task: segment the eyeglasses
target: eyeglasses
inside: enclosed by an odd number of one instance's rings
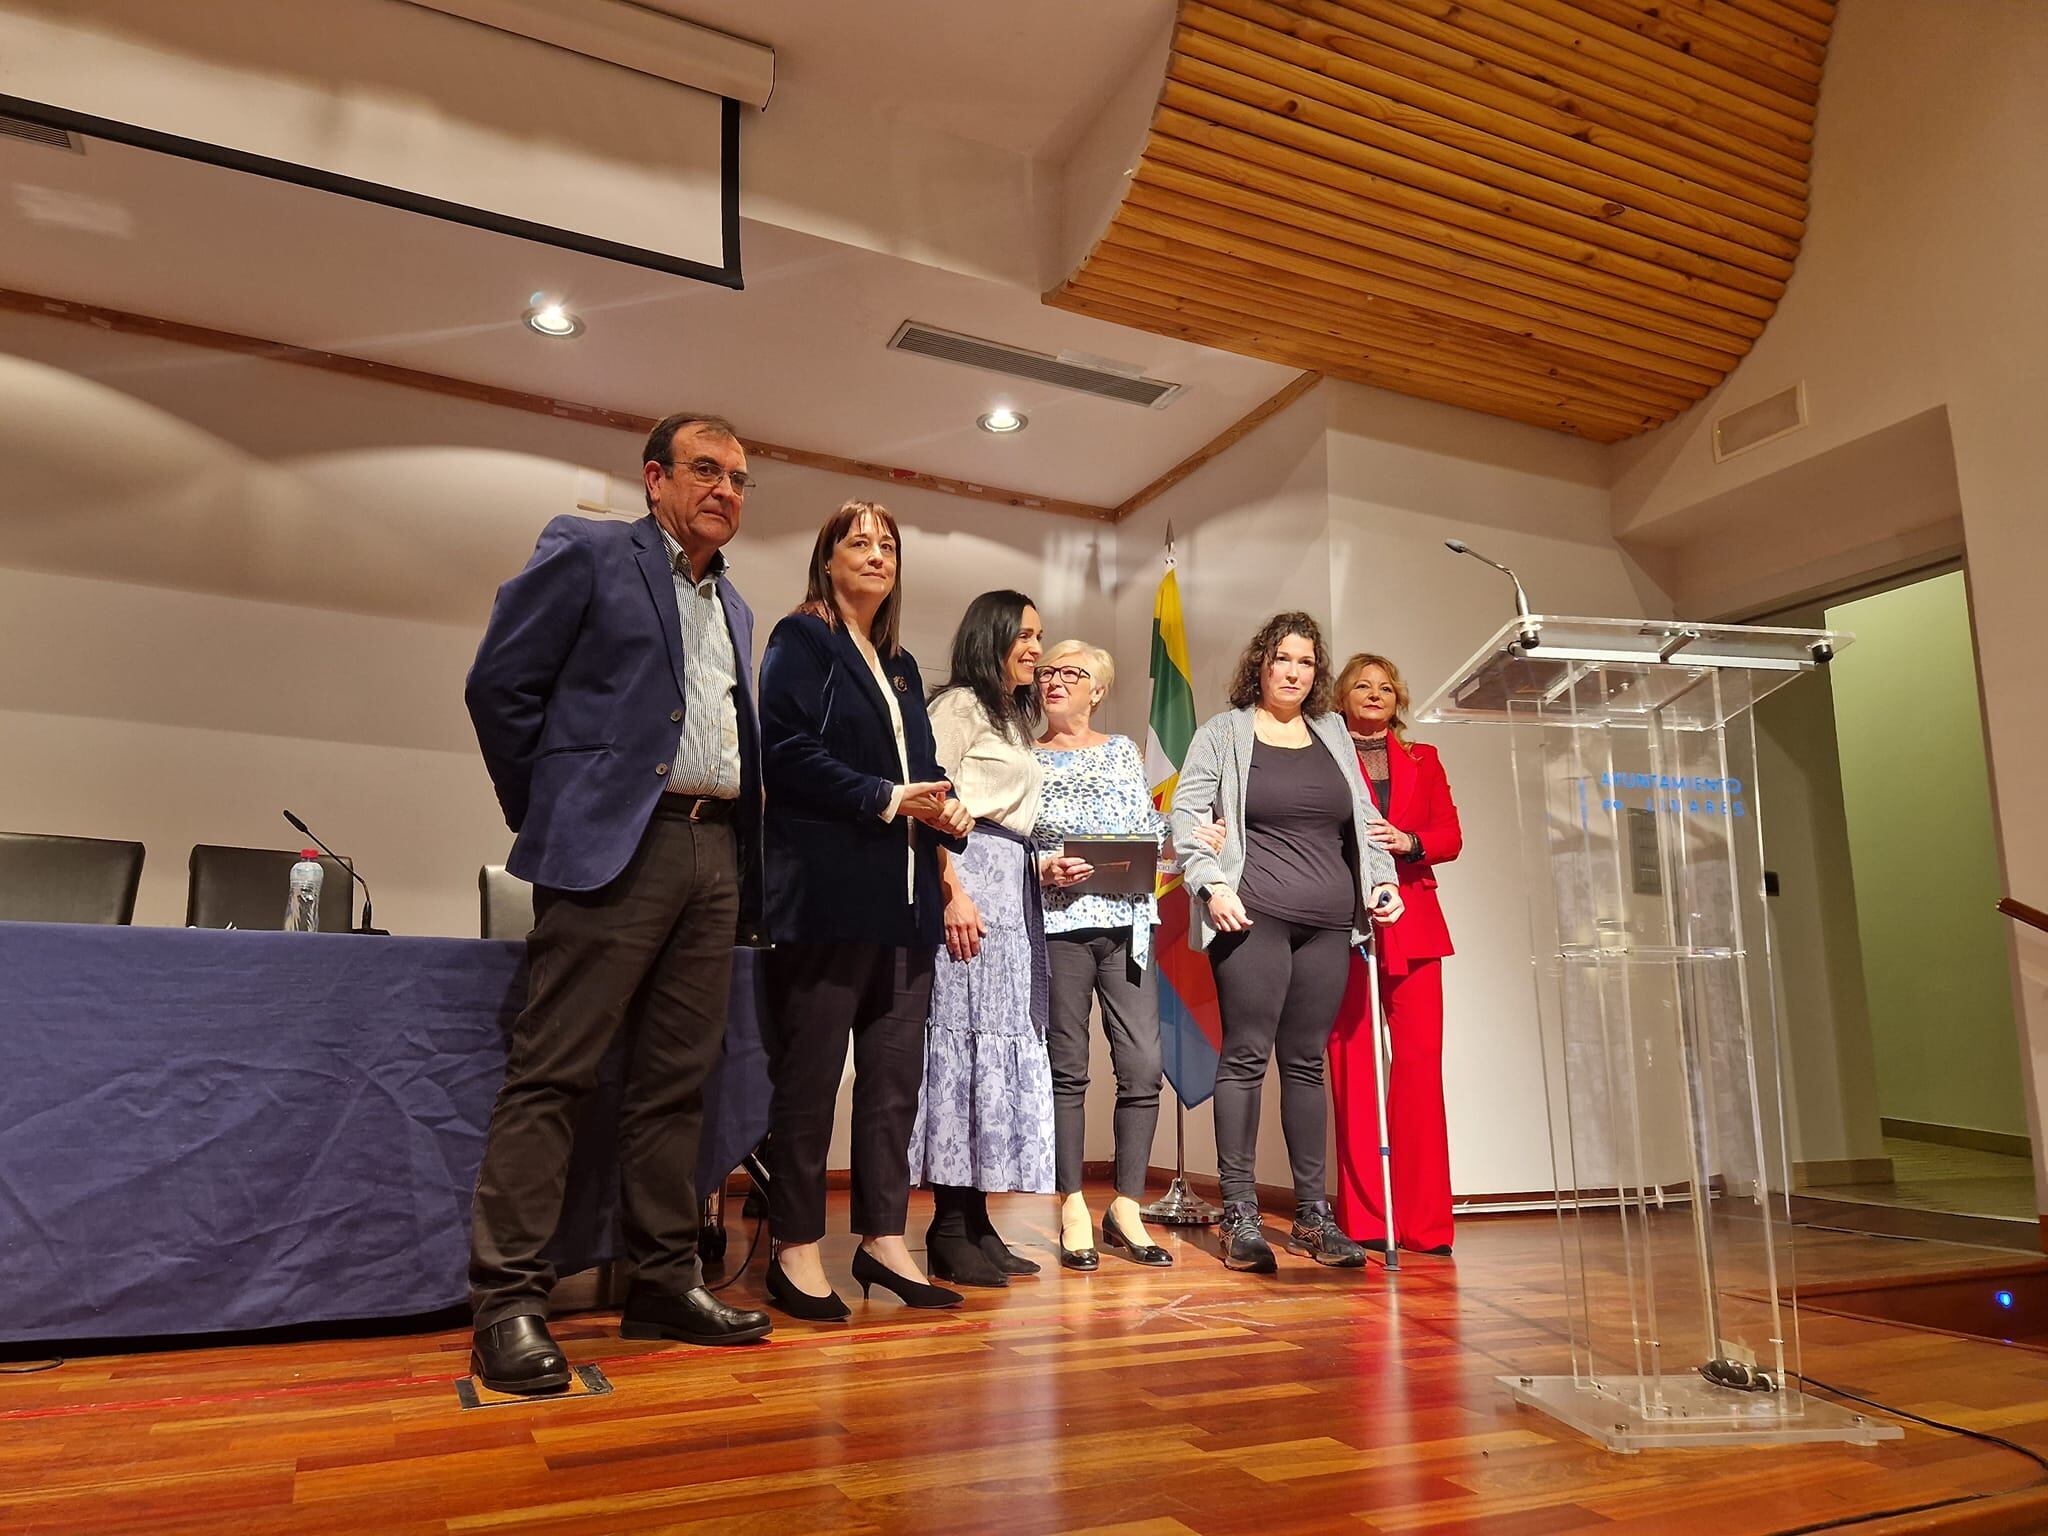
[[[734,495],[743,499],[757,481],[744,470],[728,471],[714,460],[700,457],[681,465],[671,466],[668,471],[672,476],[679,470],[685,470],[696,483],[707,486],[717,486],[722,480],[729,481]]]
[[[1036,670],[1036,677],[1039,683],[1043,684],[1056,678],[1061,683],[1072,686],[1085,682],[1092,681],[1091,674],[1085,670],[1074,666],[1041,667]]]

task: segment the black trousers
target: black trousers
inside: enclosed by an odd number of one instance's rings
[[[624,1239],[637,1288],[676,1296],[702,1283],[697,1249],[700,1209],[695,1184],[705,1081],[724,1047],[731,962],[740,906],[734,831],[728,822],[689,822],[679,797],[663,797],[625,871],[597,892],[535,891],[536,925],[528,940],[529,998],[513,1029],[506,1080],[494,1106],[473,1207],[469,1290],[478,1329],[517,1315],[544,1315],[556,1272],[543,1253],[560,1219],[576,1112],[621,1027],[630,1032],[618,1137]]]
[[[1281,1079],[1281,1115],[1297,1203],[1326,1201],[1324,1055],[1347,984],[1350,957],[1349,930],[1311,927],[1253,911],[1250,930],[1216,936],[1208,951],[1217,987],[1223,1042],[1217,1073],[1213,1109],[1221,1190],[1225,1201],[1256,1201],[1255,1159],[1263,1084],[1269,1060],[1277,1055]]]
[[[1089,1082],[1091,1004],[1099,997],[1117,1090],[1114,1117],[1115,1192],[1134,1199],[1142,1197],[1159,1113],[1162,1067],[1155,965],[1140,967],[1132,953],[1129,928],[1086,930],[1046,936],[1051,976],[1048,1045],[1053,1083],[1056,1187],[1062,1195],[1082,1190],[1086,1094]]]
[[[826,1170],[836,1102],[850,1039],[855,1060],[851,1112],[851,1229],[864,1237],[901,1236],[907,1223],[909,1147],[923,1073],[935,950],[924,946],[778,943],[763,959],[764,1035],[773,1089],[767,1162],[770,1170],[769,1211],[773,1238],[784,1245],[816,1242],[825,1234]]]

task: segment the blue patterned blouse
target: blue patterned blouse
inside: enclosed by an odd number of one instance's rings
[[[1044,770],[1041,804],[1032,842],[1040,853],[1060,853],[1067,835],[1131,836],[1164,835],[1165,819],[1152,804],[1140,749],[1126,736],[1112,736],[1100,745],[1066,751],[1034,746],[1034,754]],[[1084,885],[1062,889],[1047,887],[1044,892],[1045,931],[1050,935],[1089,929],[1130,927],[1133,955],[1141,967],[1148,964],[1153,926],[1158,921],[1155,897],[1095,894]]]

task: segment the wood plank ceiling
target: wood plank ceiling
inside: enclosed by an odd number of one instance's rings
[[[1124,202],[1094,251],[1046,302],[1147,330],[1610,442],[1666,422],[1721,381],[1764,328],[1789,278],[1804,230],[1815,112],[1834,4],[1820,0],[1184,0],[1159,106]]]

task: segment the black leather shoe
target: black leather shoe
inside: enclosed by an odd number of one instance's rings
[[[676,1298],[639,1290],[629,1293],[621,1318],[620,1337],[632,1340],[670,1339],[702,1345],[735,1345],[755,1341],[770,1334],[773,1322],[766,1313],[730,1307],[701,1285]]]
[[[821,1297],[799,1289],[783,1269],[778,1260],[771,1259],[766,1275],[766,1288],[770,1301],[792,1317],[809,1321],[844,1321],[850,1317],[850,1308],[834,1290]]]
[[[1174,1262],[1170,1253],[1158,1245],[1136,1243],[1127,1237],[1115,1220],[1112,1212],[1105,1211],[1101,1223],[1102,1239],[1104,1246],[1113,1250],[1121,1250],[1135,1263],[1146,1266],[1159,1267],[1170,1266]]]
[[[1305,1202],[1299,1207],[1286,1244],[1289,1251],[1311,1257],[1318,1263],[1329,1267],[1360,1268],[1367,1262],[1364,1247],[1343,1233],[1337,1225],[1327,1201]]]
[[[1276,1258],[1263,1233],[1256,1201],[1227,1201],[1219,1233],[1223,1247],[1223,1261],[1228,1269],[1256,1273],[1274,1273],[1277,1269]]]
[[[570,1384],[570,1365],[549,1332],[545,1318],[533,1315],[516,1315],[480,1330],[474,1334],[470,1373],[492,1392],[521,1394],[542,1394],[562,1391]]]

